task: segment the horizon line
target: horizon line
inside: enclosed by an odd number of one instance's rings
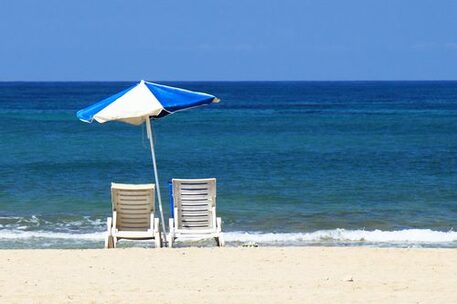
[[[180,82],[184,83],[186,82],[190,83],[203,82],[456,82],[457,79],[443,79],[439,80],[425,79],[418,80],[406,79],[398,79],[394,80],[390,79],[376,80],[313,80],[150,80],[144,79],[142,80],[153,82]],[[46,82],[51,83],[104,83],[108,82],[115,83],[126,83],[137,82],[143,79],[139,79],[135,80],[0,80],[0,83],[42,83]]]

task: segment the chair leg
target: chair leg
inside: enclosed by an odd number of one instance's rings
[[[170,232],[170,234],[167,238],[168,247],[171,248],[173,247],[173,244],[174,238],[171,234]]]
[[[220,237],[220,247],[224,247],[225,245],[225,239],[224,241],[222,234]]]
[[[173,218],[169,218],[169,234],[164,237],[166,238],[168,245],[168,247],[171,248],[173,247],[173,243],[175,238],[174,230],[175,228],[174,224],[174,220]]]
[[[162,247],[162,243],[160,234],[157,233],[154,238],[155,246],[155,248],[160,248]]]
[[[104,248],[109,249],[109,248],[113,248],[113,238],[111,233],[112,229],[112,219],[113,218],[109,217],[107,219],[107,232],[106,232]]]
[[[222,247],[225,245],[225,242],[224,242],[222,234],[221,234],[217,237],[215,237],[215,238],[217,245],[217,246]]]
[[[113,237],[111,235],[107,235],[105,238],[105,249],[110,249],[114,248],[114,244]]]
[[[112,237],[113,241],[113,247],[111,248],[117,248],[117,243],[118,241],[117,237]]]
[[[222,228],[222,221],[220,217],[217,217],[216,220],[217,230],[217,234],[218,236],[216,238],[217,244],[219,247],[223,247],[225,244],[223,237]]]
[[[152,214],[151,216],[151,220],[153,220],[153,225],[155,248],[161,248],[163,243],[161,238],[162,236],[160,232],[159,225],[159,219],[157,218],[153,218]]]

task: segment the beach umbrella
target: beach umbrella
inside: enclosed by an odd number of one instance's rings
[[[118,93],[100,101],[77,112],[77,116],[80,120],[90,123],[95,120],[100,123],[104,123],[110,121],[119,121],[135,125],[146,124],[147,134],[150,144],[158,202],[161,219],[163,233],[165,238],[166,233],[159,182],[152,130],[151,120],[160,118],[179,111],[209,104],[219,102],[219,99],[212,95],[158,84],[141,80],[140,82]]]

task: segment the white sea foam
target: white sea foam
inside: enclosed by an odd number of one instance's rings
[[[359,242],[382,243],[442,243],[457,242],[457,232],[453,231],[444,232],[425,229],[410,229],[395,231],[387,231],[375,230],[371,231],[363,230],[354,230],[336,229],[334,230],[323,230],[306,233],[259,233],[237,232],[230,232],[225,234],[225,239],[229,242],[246,242],[269,243],[310,243],[314,242],[321,243],[334,241],[339,242]]]
[[[33,231],[11,230],[0,230],[0,240],[16,240],[36,238],[49,239],[74,240],[78,240],[99,241],[104,239],[105,234],[104,232],[84,233],[67,233],[59,232],[37,231]]]
[[[445,232],[426,229],[409,229],[396,231],[366,230],[354,230],[337,229],[333,230],[322,230],[306,233],[271,233],[249,232],[225,232],[224,237],[227,242],[239,243],[252,242],[263,244],[277,244],[304,245],[312,243],[316,244],[346,243],[374,243],[383,244],[387,243],[408,244],[436,244],[457,242],[457,231],[451,231]],[[82,233],[39,231],[26,231],[18,229],[0,229],[0,240],[9,241],[31,239],[57,239],[55,240],[103,241],[105,232]]]

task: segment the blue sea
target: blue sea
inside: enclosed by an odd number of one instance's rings
[[[169,209],[167,183],[170,178],[217,178],[217,212],[222,218],[226,241],[230,247],[254,242],[261,246],[282,245],[437,247],[457,247],[457,160],[457,82],[169,82],[165,84],[209,93],[220,97],[221,103],[177,113],[153,122],[162,194],[167,218]],[[110,182],[141,183],[154,182],[149,148],[144,128],[120,123],[89,124],[76,120],[76,111],[130,86],[130,82],[0,82],[0,248],[102,248],[106,221],[111,212]],[[125,241],[123,247],[136,245]]]

